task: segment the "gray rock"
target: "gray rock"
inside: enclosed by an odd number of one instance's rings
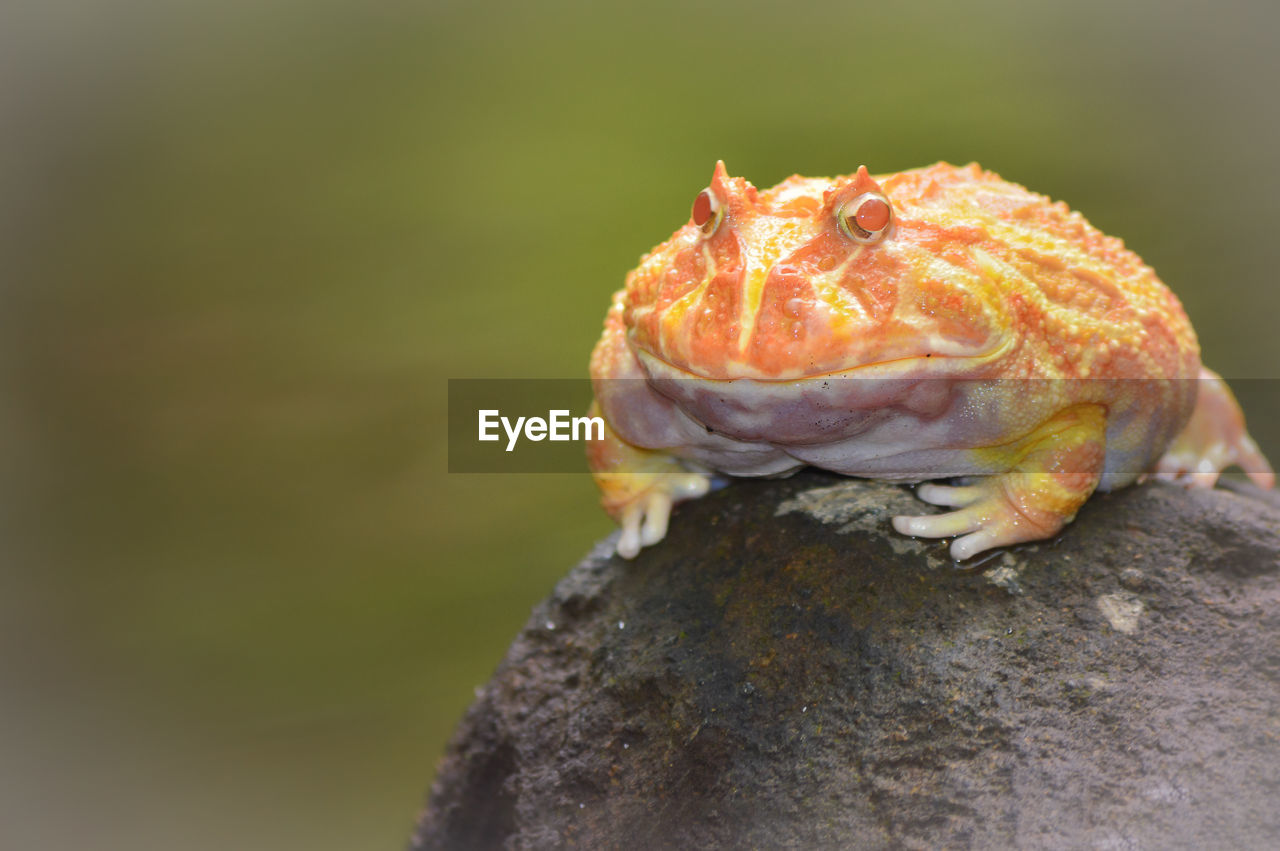
[[[539,607],[463,720],[449,747],[411,847],[426,848],[1259,848],[1280,848],[1280,506],[1248,486],[1199,492],[1154,483],[1094,497],[1057,540],[1003,552],[976,567],[955,570],[941,542],[911,540],[890,531],[891,514],[927,510],[906,488],[807,472],[786,480],[744,481],[676,510],[668,539],[629,563],[610,556],[607,541],[574,568]]]

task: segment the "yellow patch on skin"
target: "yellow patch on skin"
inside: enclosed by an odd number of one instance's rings
[[[830,308],[834,323],[847,326],[853,317],[865,320],[870,318],[861,304],[839,285],[851,265],[867,250],[867,246],[859,245],[838,265],[826,272],[810,277],[809,281],[819,299]]]
[[[750,224],[751,230],[744,229],[740,237],[744,246],[743,261],[748,270],[739,309],[739,330],[737,342],[737,355],[744,358],[752,340],[768,277],[775,264],[796,241],[798,235],[804,229],[795,220],[758,217]]]
[[[1011,470],[1033,475],[1028,486],[1036,490],[1036,503],[1064,510],[1070,506],[1070,516],[1082,501],[1078,496],[1081,490],[1091,493],[1100,469],[1105,443],[1106,412],[1101,406],[1088,404],[1065,406],[1049,419],[1009,443],[970,450],[975,463],[979,467]],[[1011,433],[1019,433],[1011,423]]]
[[[706,272],[698,285],[670,304],[663,312],[661,322],[663,331],[662,338],[663,342],[681,339],[674,331],[685,324],[687,312],[699,305],[710,283],[715,277],[718,271],[715,259],[708,245],[704,243],[701,246],[701,254],[706,265]],[[670,350],[664,345],[664,356],[675,359],[684,356],[684,352]]]

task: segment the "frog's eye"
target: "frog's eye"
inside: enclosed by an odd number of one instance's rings
[[[701,231],[705,235],[709,236],[714,233],[723,217],[723,207],[712,191],[708,188],[703,190],[695,199],[692,209],[692,221]]]
[[[859,243],[874,243],[883,238],[892,221],[892,210],[887,198],[882,194],[874,192],[866,192],[852,199],[841,206],[836,213],[838,224],[844,234]]]

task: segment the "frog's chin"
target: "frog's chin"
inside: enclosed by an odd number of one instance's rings
[[[671,402],[708,431],[747,441],[762,441],[785,445],[825,443],[854,437],[904,416],[914,421],[944,417],[956,403],[956,388],[965,382],[953,379],[924,358],[913,358],[791,379],[708,379],[680,369],[650,355],[638,353],[648,387]]]

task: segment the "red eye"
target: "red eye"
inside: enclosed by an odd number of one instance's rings
[[[871,232],[882,230],[888,223],[890,216],[890,207],[884,200],[877,198],[870,198],[859,206],[855,215],[856,222],[862,229]]]
[[[714,233],[722,216],[722,207],[710,189],[704,189],[695,199],[692,209],[692,221],[706,236]]]
[[[840,207],[837,213],[837,219],[842,232],[857,242],[868,243],[879,241],[887,231],[892,219],[892,210],[887,198],[878,193],[868,192],[858,196]]]

